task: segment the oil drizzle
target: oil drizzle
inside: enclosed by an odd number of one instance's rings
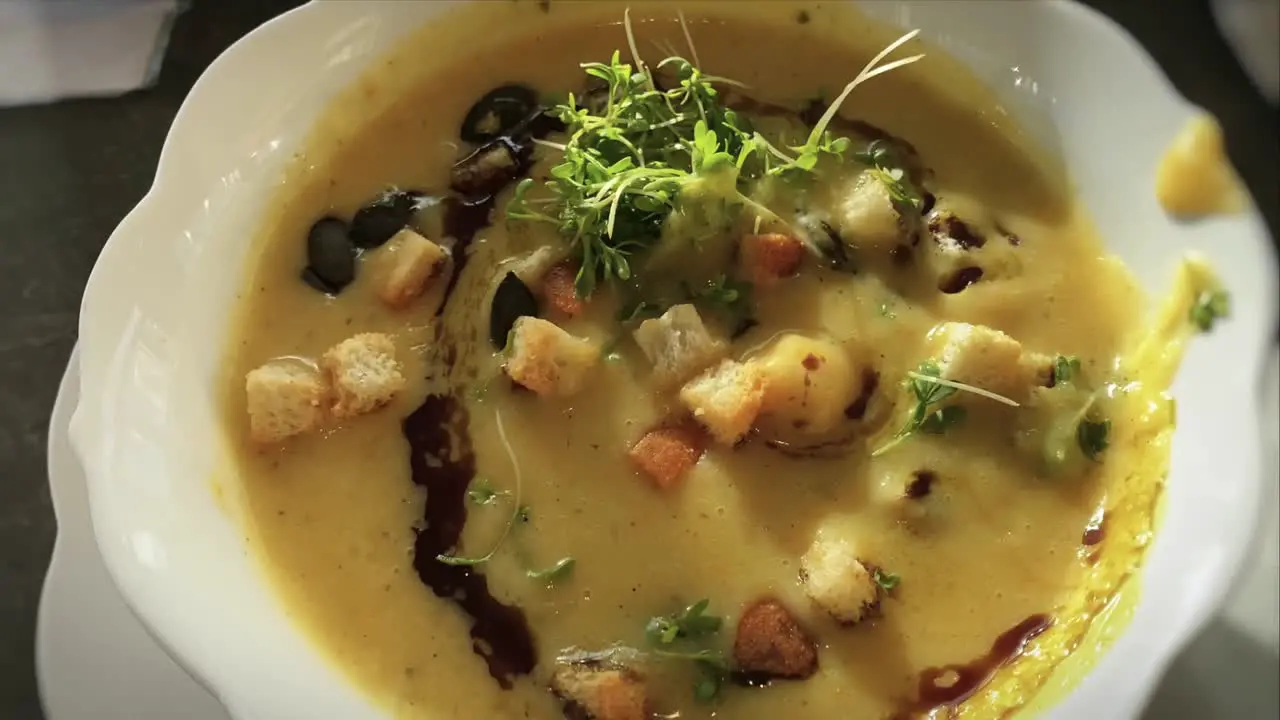
[[[411,448],[410,463],[413,482],[427,489],[423,520],[415,541],[414,567],[419,577],[437,596],[451,601],[474,620],[470,632],[473,650],[486,661],[490,675],[504,688],[509,690],[515,677],[529,674],[536,665],[536,644],[525,614],[520,608],[502,604],[490,593],[485,576],[472,567],[447,565],[438,561],[436,556],[449,553],[457,546],[466,520],[467,489],[475,474],[475,460],[467,430],[467,414],[464,404],[451,395],[429,395],[418,409],[403,421],[402,431]]]
[[[987,683],[998,670],[1020,654],[1030,641],[1050,627],[1052,620],[1047,614],[1037,614],[1029,617],[999,636],[988,653],[982,657],[968,663],[924,669],[920,674],[916,701],[897,714],[896,719],[917,716],[939,708],[958,705],[967,699]]]

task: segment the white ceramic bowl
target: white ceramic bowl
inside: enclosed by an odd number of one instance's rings
[[[207,69],[181,108],[164,147],[153,188],[111,236],[89,280],[80,319],[81,395],[71,426],[73,443],[87,472],[92,518],[102,554],[123,595],[156,638],[238,718],[378,717],[376,710],[338,675],[293,626],[254,566],[237,523],[220,506],[208,482],[218,461],[213,395],[234,294],[240,285],[247,243],[277,174],[328,99],[401,37],[455,3],[390,2],[312,3],[276,19],[241,40]],[[1180,415],[1163,522],[1146,563],[1141,599],[1132,623],[1083,683],[1054,712],[1055,716],[1125,718],[1137,713],[1167,662],[1217,608],[1241,565],[1262,505],[1258,377],[1276,322],[1275,258],[1256,214],[1217,219],[1193,226],[1173,224],[1158,208],[1152,193],[1152,173],[1165,146],[1192,112],[1135,42],[1104,18],[1069,2],[869,2],[868,11],[924,32],[968,59],[1016,104],[1031,99],[1043,113],[1045,137],[1054,136],[1105,238],[1152,294],[1163,291],[1179,256],[1193,248],[1210,256],[1234,296],[1234,318],[1192,346],[1175,384]]]

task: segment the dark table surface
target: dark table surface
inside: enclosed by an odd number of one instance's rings
[[[56,529],[45,474],[45,442],[49,415],[59,381],[76,338],[78,306],[85,281],[107,236],[150,186],[163,139],[177,109],[199,74],[222,50],[258,24],[299,3],[293,0],[221,1],[198,0],[178,21],[156,87],[114,99],[72,101],[35,107],[0,110],[0,308],[0,433],[0,718],[41,718],[33,667],[35,613]],[[1239,100],[1242,75],[1216,38],[1197,35],[1205,20],[1196,0],[1170,0],[1154,18],[1124,0],[1094,0],[1141,36],[1186,95],[1214,110],[1224,120],[1242,176],[1253,186],[1272,227],[1277,227],[1276,149],[1274,109]]]

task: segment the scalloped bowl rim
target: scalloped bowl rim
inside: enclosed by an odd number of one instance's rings
[[[114,582],[143,625],[179,663],[218,697],[236,718],[307,717],[307,706],[348,717],[376,717],[379,712],[300,636],[241,547],[230,559],[228,549],[243,541],[228,514],[189,503],[216,504],[204,478],[171,481],[172,469],[215,462],[178,430],[212,427],[191,408],[208,403],[208,386],[180,381],[211,378],[208,359],[185,353],[184,345],[200,342],[198,328],[225,322],[231,293],[202,283],[197,263],[242,264],[210,250],[238,232],[251,234],[258,212],[238,209],[252,203],[249,189],[269,183],[291,145],[331,92],[349,82],[413,23],[383,23],[390,16],[430,15],[450,2],[412,9],[412,3],[308,4],[275,18],[235,43],[204,72],[184,102],[164,143],[154,185],[111,236],[91,274],[81,307],[81,396],[71,422],[71,442],[86,471],[95,537]],[[1122,29],[1085,7],[1057,0],[1049,3],[975,3],[964,18],[941,6],[918,1],[865,9],[885,19],[934,27],[946,39],[983,31],[973,23],[993,17],[1041,30],[1048,57],[1058,36],[1087,39],[1095,59],[1071,62],[1110,63],[1114,82],[1130,79],[1131,100],[1159,130],[1144,131],[1096,107],[1074,111],[1071,103],[1053,103],[1054,122],[1092,139],[1096,122],[1122,137],[1126,152],[1115,159],[1115,170],[1141,187],[1119,202],[1113,187],[1094,190],[1082,182],[1081,195],[1108,239],[1156,229],[1174,245],[1205,248],[1237,296],[1236,316],[1189,353],[1174,390],[1207,412],[1184,419],[1175,439],[1167,507],[1139,579],[1144,585],[1133,620],[1091,670],[1048,715],[1069,718],[1106,709],[1110,717],[1131,717],[1141,709],[1167,664],[1215,612],[1239,574],[1260,520],[1264,487],[1261,465],[1259,383],[1276,318],[1276,259],[1256,211],[1187,228],[1158,220],[1146,175],[1135,175],[1192,110]],[[1174,254],[1128,243],[1121,253],[1149,288],[1167,277]],[[279,108],[263,98],[236,96],[246,75],[259,87],[329,86]],[[1210,472],[1216,468],[1192,443],[1207,437],[1232,464],[1226,492],[1178,468]],[[1188,502],[1216,513],[1212,541],[1171,535],[1171,523],[1182,528]],[[224,583],[237,583],[232,610],[193,568],[201,562]],[[252,122],[225,118],[229,98],[255,113]],[[1214,379],[1212,391],[1188,378],[1188,372]],[[1091,163],[1092,159],[1073,153],[1069,131],[1065,157]],[[282,127],[295,132],[287,142],[273,134]],[[328,58],[323,77],[308,69]],[[200,459],[176,458],[178,447]],[[1132,265],[1145,257],[1160,268]],[[1054,65],[1038,69],[1052,79]],[[139,269],[152,271],[139,284]]]

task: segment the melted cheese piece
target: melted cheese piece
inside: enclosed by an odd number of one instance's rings
[[[1162,207],[1173,216],[1186,219],[1241,212],[1247,204],[1246,193],[1227,156],[1221,127],[1213,117],[1203,114],[1192,119],[1180,132],[1162,159],[1157,172],[1156,185],[1156,196]]]

